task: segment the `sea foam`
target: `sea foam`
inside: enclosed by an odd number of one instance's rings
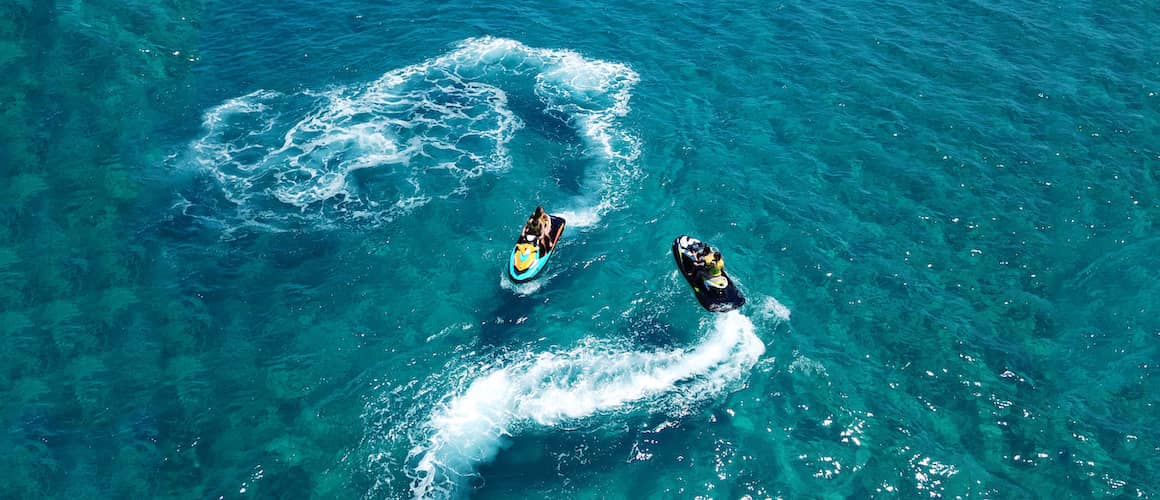
[[[605,346],[582,346],[560,352],[528,353],[510,362],[465,371],[466,377],[457,390],[445,396],[416,434],[407,461],[412,493],[419,498],[456,496],[464,486],[464,480],[475,475],[477,465],[494,459],[507,437],[538,428],[552,428],[603,414],[623,414],[637,410],[677,412],[699,402],[711,400],[739,387],[766,348],[749,318],[737,312],[717,315],[709,323],[705,339],[691,348],[650,351],[620,350]]]
[[[345,220],[377,224],[391,221],[437,199],[465,194],[482,175],[501,175],[513,168],[534,169],[533,165],[512,165],[509,143],[525,121],[509,108],[509,93],[528,88],[535,96],[520,96],[540,103],[543,112],[570,125],[584,144],[588,166],[580,182],[583,194],[556,204],[574,228],[590,225],[622,204],[622,197],[641,173],[635,164],[641,142],[618,122],[629,112],[628,100],[639,76],[626,65],[588,58],[570,50],[532,48],[510,39],[485,37],[465,40],[448,53],[411,66],[391,70],[374,82],[290,94],[261,90],[228,100],[204,113],[204,135],[191,145],[192,162],[215,178],[243,221],[276,227],[305,222],[325,226]]]

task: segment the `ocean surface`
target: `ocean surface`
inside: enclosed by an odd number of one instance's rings
[[[846,0],[837,2],[492,2],[3,0],[0,9],[0,376],[0,498],[1158,498],[1160,486],[1160,2]],[[704,311],[674,267],[669,244],[685,233],[718,247],[749,303],[734,313]],[[516,286],[504,277],[508,257],[525,217],[539,204],[569,221],[557,251],[540,279]]]

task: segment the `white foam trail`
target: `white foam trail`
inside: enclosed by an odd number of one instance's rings
[[[828,377],[828,373],[824,365],[806,356],[796,350],[792,352],[794,359],[787,368],[787,373],[795,373],[799,372],[809,376],[818,375],[824,377]]]
[[[790,320],[791,312],[789,308],[782,304],[774,297],[766,297],[760,306],[758,314],[764,318],[773,318],[782,322]]]
[[[491,460],[500,449],[505,438],[534,427],[550,427],[608,412],[624,413],[645,405],[650,410],[677,411],[697,402],[710,400],[739,385],[764,352],[764,344],[756,335],[753,323],[741,313],[732,312],[715,316],[706,338],[694,348],[647,352],[623,351],[605,347],[582,346],[565,352],[533,354],[479,376],[460,393],[448,396],[431,415],[425,427],[425,437],[418,440],[409,453],[408,462],[415,465],[408,473],[413,494],[420,498],[454,496],[465,478],[474,475],[478,464]]]
[[[548,114],[565,121],[576,129],[592,162],[583,181],[585,195],[563,205],[585,215],[570,224],[589,225],[620,204],[628,188],[641,175],[634,162],[639,155],[639,140],[617,124],[629,111],[628,101],[639,76],[626,65],[591,59],[569,50],[531,48],[513,40],[487,37],[464,40],[448,54],[389,72],[373,83],[287,95],[264,90],[231,99],[207,111],[202,124],[207,133],[192,145],[193,161],[219,180],[226,198],[237,205],[244,218],[270,223],[321,212],[323,217],[390,221],[436,199],[468,192],[471,179],[512,168],[508,144],[524,122],[508,108],[508,91],[525,78]]]
[[[536,292],[549,282],[553,275],[549,275],[541,276],[533,280],[521,283],[512,282],[504,272],[500,277],[499,286],[520,296],[530,296]]]
[[[601,220],[603,214],[608,212],[612,208],[611,204],[603,205],[598,205],[579,208],[573,207],[557,211],[558,215],[566,220],[569,227],[580,229],[592,227]],[[581,198],[577,200],[573,200],[573,205],[580,204],[580,205],[589,200],[585,198]]]

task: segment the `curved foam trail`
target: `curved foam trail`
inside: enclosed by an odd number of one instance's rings
[[[411,449],[407,462],[415,464],[410,472],[412,494],[419,498],[455,496],[463,478],[474,476],[477,465],[492,459],[500,449],[506,437],[534,427],[550,427],[608,412],[624,413],[638,408],[678,410],[696,402],[715,398],[740,384],[764,352],[764,344],[756,335],[753,323],[737,311],[716,316],[705,339],[693,348],[667,351],[637,352],[585,346],[558,353],[533,354],[474,379],[461,394],[451,396],[435,410],[426,425],[428,435]]]
[[[207,133],[192,145],[193,161],[219,180],[225,198],[237,205],[244,219],[265,223],[297,221],[320,213],[325,222],[338,218],[386,223],[431,201],[469,191],[471,179],[511,168],[508,144],[524,122],[507,107],[509,90],[532,87],[545,112],[566,122],[577,130],[593,163],[582,182],[588,195],[563,205],[587,216],[577,218],[577,224],[591,223],[620,204],[627,188],[640,174],[634,162],[639,154],[639,139],[620,128],[617,121],[629,112],[628,101],[639,76],[624,64],[588,59],[573,51],[531,48],[513,40],[486,37],[465,40],[448,54],[388,72],[372,83],[288,95],[262,90],[229,100],[207,111],[202,124]],[[517,86],[521,78],[531,83]]]

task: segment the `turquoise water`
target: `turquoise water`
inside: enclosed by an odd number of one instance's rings
[[[1156,497],[1159,492],[1160,226],[1160,11],[1154,3],[914,2],[635,4],[269,2],[7,1],[0,19],[1,176],[0,259],[0,498],[185,498],[533,498]],[[734,314],[705,313],[674,268],[668,244],[683,233],[719,246],[749,303]],[[519,225],[538,203],[569,221],[557,253],[540,280],[515,287],[502,276]]]

